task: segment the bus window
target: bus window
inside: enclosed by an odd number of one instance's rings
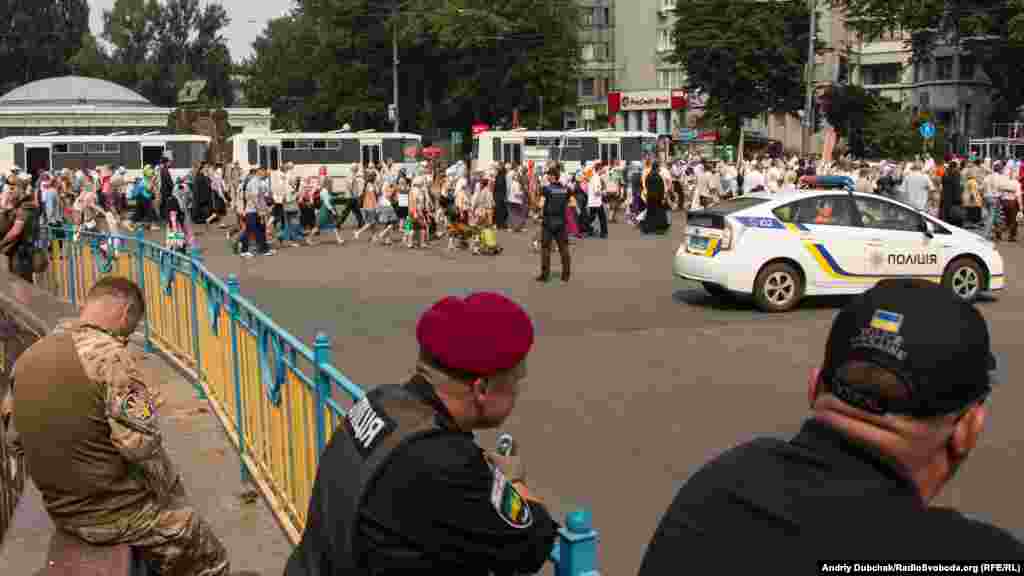
[[[602,163],[607,163],[618,160],[620,159],[619,150],[619,143],[602,143],[600,146],[600,158]]]
[[[471,155],[471,159],[475,160],[479,158],[480,138],[477,136],[473,137],[473,141]]]
[[[516,143],[508,143],[503,145],[503,157],[499,160],[502,162],[511,162],[517,164],[522,164],[522,144]]]

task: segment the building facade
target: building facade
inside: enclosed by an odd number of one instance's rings
[[[672,32],[675,21],[676,0],[631,0],[627,2],[621,0],[614,5],[615,25],[617,78],[608,103],[613,107],[609,111],[608,126],[620,130],[640,130],[677,138],[687,126],[687,98],[684,91],[685,77],[680,67],[666,60],[673,50]]]
[[[566,111],[564,118],[564,129],[582,128],[591,129],[606,127],[607,123],[607,95],[614,87],[616,80],[616,63],[615,0],[579,0],[580,10],[580,76],[577,82],[577,109]]]
[[[156,107],[140,95],[129,89],[104,80],[74,76],[63,76],[35,81],[15,89],[0,97],[0,137],[49,134],[72,135],[103,135],[115,133],[138,134],[162,131],[169,134],[174,109]],[[271,117],[270,109],[254,108],[230,108],[225,110],[232,132],[269,132]]]
[[[854,81],[865,88],[900,104],[902,108],[915,113],[928,112],[935,124],[942,127],[948,149],[965,153],[969,139],[987,137],[992,109],[992,84],[972,55],[960,53],[952,46],[939,44],[929,59],[914,64],[904,32],[896,30],[875,38],[858,38]]]

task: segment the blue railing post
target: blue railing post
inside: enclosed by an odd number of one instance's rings
[[[249,478],[249,472],[244,460],[245,448],[246,444],[243,405],[241,391],[241,381],[239,351],[239,338],[238,334],[240,286],[237,276],[230,273],[226,282],[229,294],[229,307],[233,376],[235,391],[236,425],[238,437],[238,445],[242,482],[247,482]]]
[[[202,274],[200,267],[202,260],[202,256],[198,248],[193,247],[191,251],[191,259],[190,263],[191,273],[191,327],[195,365],[197,380],[193,384],[198,399],[206,400],[207,398],[201,383],[203,376],[201,360],[201,349],[199,335],[199,324],[198,317],[200,309],[198,305],[198,285]]]
[[[326,334],[321,332],[316,335],[313,346],[316,381],[317,414],[315,419],[316,427],[317,455],[318,462],[326,443],[326,430],[324,414],[326,406],[326,399],[330,397],[330,380],[321,367],[330,363],[330,342]]]
[[[135,230],[134,238],[137,274],[139,287],[145,295],[145,239],[143,227],[140,227]],[[150,337],[150,328],[149,315],[147,311],[143,318],[144,349],[148,353],[155,352]]]
[[[70,225],[65,240],[65,244],[68,249],[68,274],[67,279],[69,294],[69,299],[73,307],[77,307],[77,283],[75,245],[74,241],[76,230],[75,225]]]
[[[597,549],[598,533],[592,527],[591,513],[587,510],[582,509],[567,514],[565,526],[559,529],[558,546],[558,557],[556,569],[556,576],[598,576],[597,563]]]

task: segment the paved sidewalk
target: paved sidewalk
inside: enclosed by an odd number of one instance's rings
[[[239,458],[205,401],[196,399],[191,384],[158,356],[148,354],[142,362],[151,382],[157,383],[166,401],[160,410],[167,450],[181,472],[190,499],[227,547],[232,563],[232,573],[267,576],[281,576],[291,547],[269,510],[253,489],[241,483]],[[29,485],[16,513],[11,531],[0,550],[0,575],[27,576],[35,573],[44,566],[49,538],[54,528],[42,507],[41,497],[34,486]]]

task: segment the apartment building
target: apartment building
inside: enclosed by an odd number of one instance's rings
[[[640,130],[653,132],[661,135],[678,137],[682,130],[688,126],[686,118],[688,101],[683,90],[685,75],[680,67],[666,61],[673,48],[672,31],[675,20],[674,12],[676,0],[620,0],[613,6],[616,46],[616,79],[608,99],[609,106],[607,126],[622,130]]]
[[[865,88],[890,99],[915,113],[925,111],[930,112],[937,125],[942,126],[950,149],[962,153],[966,151],[969,139],[989,136],[988,127],[992,110],[992,84],[972,55],[960,53],[951,45],[939,45],[927,61],[913,63],[906,43],[907,35],[897,29],[876,38],[858,38],[855,54],[855,65],[854,81]]]
[[[577,103],[576,109],[566,111],[564,115],[565,128],[572,129],[577,127],[591,129],[607,127],[607,97],[615,82],[616,60],[616,42],[614,20],[614,0],[579,0],[580,8],[580,26],[581,72],[578,80]]]

